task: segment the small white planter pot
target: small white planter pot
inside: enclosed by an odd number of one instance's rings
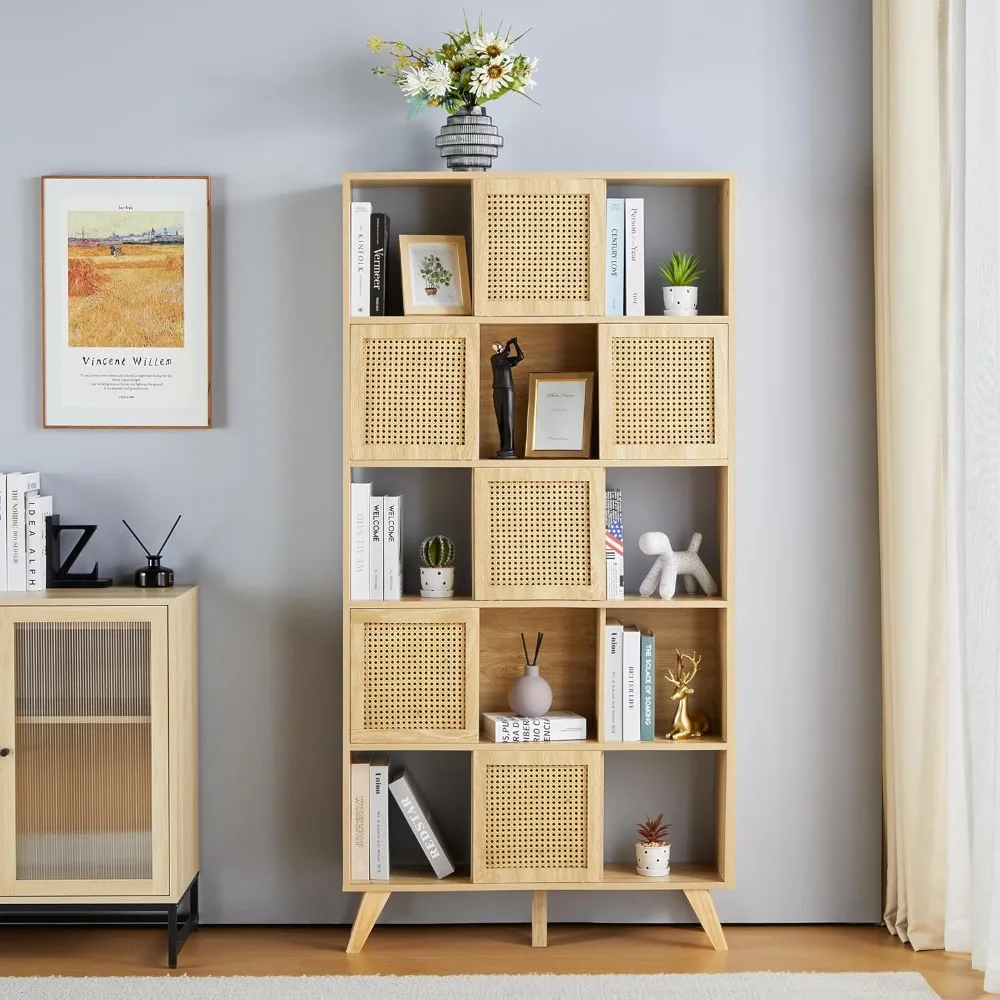
[[[420,567],[420,596],[427,598],[452,598],[454,594],[454,567]]]
[[[696,316],[698,312],[698,286],[664,286],[663,291],[664,315]]]
[[[670,874],[670,845],[651,845],[643,843],[636,843],[636,863],[638,875],[653,877],[662,877]]]

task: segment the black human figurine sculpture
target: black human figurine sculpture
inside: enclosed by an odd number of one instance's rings
[[[498,342],[492,344],[491,364],[493,377],[493,397],[500,438],[500,450],[495,453],[497,458],[512,459],[516,458],[513,442],[514,404],[514,385],[512,369],[525,358],[516,337],[507,341],[506,346]],[[510,351],[512,345],[516,352],[516,356],[511,356]]]

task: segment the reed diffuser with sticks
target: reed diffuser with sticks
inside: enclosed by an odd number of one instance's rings
[[[539,675],[538,657],[543,639],[543,633],[538,632],[533,656],[529,657],[525,635],[520,633],[525,660],[524,674],[516,680],[509,690],[508,699],[511,710],[521,717],[528,718],[540,717],[548,712],[552,704],[552,690],[547,681]]]

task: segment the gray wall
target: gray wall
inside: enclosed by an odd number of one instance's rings
[[[461,11],[443,0],[366,6],[305,0],[243,5],[228,0],[120,6],[56,1],[7,6],[0,43],[0,304],[0,468],[39,467],[63,514],[100,523],[95,551],[122,580],[139,560],[119,517],[153,537],[185,513],[168,553],[181,579],[202,585],[202,845],[205,920],[218,922],[343,921],[354,907],[339,891],[340,415],[340,173],[349,170],[436,168],[433,114],[407,122],[399,96],[368,74],[365,33],[429,41]],[[487,13],[533,29],[524,46],[541,57],[537,106],[508,98],[494,111],[507,141],[500,167],[519,170],[710,169],[737,172],[737,417],[738,889],[718,899],[723,918],[732,921],[875,921],[880,895],[879,659],[873,385],[870,4],[865,0],[641,0],[625,6],[588,0],[558,6],[512,0]],[[210,173],[214,179],[214,361],[216,429],[203,433],[40,430],[38,175],[58,173]],[[462,895],[392,899],[389,920],[526,919],[526,897]],[[556,896],[553,919],[690,919],[673,898],[603,894]],[[676,766],[661,779],[624,763],[612,764],[627,822],[652,799],[675,793],[679,802],[712,775]],[[455,760],[453,781],[461,787],[468,764]]]

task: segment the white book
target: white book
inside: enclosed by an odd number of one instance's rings
[[[624,314],[625,210],[625,198],[608,198],[606,216],[606,302],[605,313],[609,316],[620,316]]]
[[[350,776],[351,785],[350,868],[351,882],[368,881],[370,868],[369,813],[369,766],[367,762],[352,762]]]
[[[12,473],[7,476],[6,498],[7,514],[7,535],[6,539],[7,563],[7,589],[13,591],[27,591],[26,555],[25,546],[26,537],[24,527],[26,494],[38,492],[40,485],[40,477],[38,473]]]
[[[622,741],[622,717],[623,643],[624,629],[622,623],[616,620],[609,620],[605,628],[604,714],[603,741]]]
[[[415,781],[410,774],[404,770],[392,778],[389,788],[403,816],[436,875],[439,879],[454,873],[455,868],[446,844]]]
[[[577,713],[567,712],[551,712],[541,717],[528,718],[518,716],[510,711],[500,713],[482,713],[482,732],[486,738],[498,743],[565,741],[585,740],[587,736],[587,719]]]
[[[0,591],[7,591],[7,573],[6,550],[7,528],[7,501],[6,496],[7,474],[0,473],[0,542],[4,543],[3,553],[0,559]]]
[[[370,577],[369,600],[384,600],[384,571],[383,567],[384,549],[384,496],[371,496],[369,502],[369,517],[370,539],[369,553],[370,569]]]
[[[350,589],[351,600],[362,601],[370,599],[370,551],[369,506],[371,491],[371,483],[351,483],[350,564],[351,568]]]
[[[387,757],[378,757],[371,760],[369,766],[369,799],[370,833],[369,856],[370,880],[389,880],[389,843],[388,834],[389,812],[389,761]]]
[[[47,554],[46,517],[53,514],[53,497],[33,493],[27,495],[25,524],[26,570],[27,580],[26,589],[30,591],[47,589]]]
[[[384,501],[384,541],[383,558],[384,600],[400,600],[403,594],[402,533],[401,496],[385,496]]]
[[[355,316],[370,316],[370,231],[372,207],[371,202],[352,202],[351,207],[351,252],[350,313]]]
[[[644,253],[644,199],[634,198],[625,201],[627,252],[625,271],[625,316],[645,316]]]
[[[622,740],[628,742],[641,740],[640,657],[641,648],[640,631],[633,625],[624,628],[623,653],[623,692],[622,697],[623,707]]]

